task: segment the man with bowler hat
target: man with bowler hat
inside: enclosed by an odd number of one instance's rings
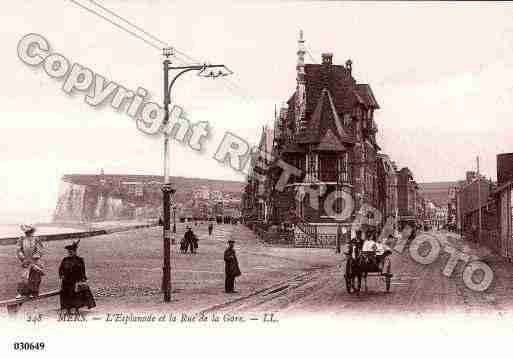
[[[228,240],[228,248],[224,251],[225,271],[225,293],[237,293],[234,289],[235,282],[235,278],[241,275],[241,272],[239,267],[238,262],[234,248],[234,240]]]

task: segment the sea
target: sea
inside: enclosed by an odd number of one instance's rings
[[[83,229],[67,227],[56,226],[48,225],[43,225],[41,226],[36,226],[36,231],[35,235],[45,235],[63,233],[81,232]],[[0,224],[0,238],[16,237],[24,235],[20,228],[19,224]]]

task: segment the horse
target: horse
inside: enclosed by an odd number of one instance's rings
[[[345,275],[346,283],[346,288],[349,294],[353,289],[358,295],[361,289],[362,279],[364,284],[364,290],[368,291],[367,282],[368,273],[378,273],[378,275],[384,277],[387,282],[387,292],[389,289],[389,282],[391,274],[391,262],[389,256],[392,252],[387,249],[379,260],[383,262],[379,264],[374,252],[363,252],[356,243],[350,243],[349,246],[350,250],[347,252],[348,256],[346,263],[346,271]]]
[[[345,275],[347,293],[351,293],[353,290],[358,294],[361,288],[362,273],[359,268],[360,268],[358,261],[360,256],[360,249],[358,243],[351,241],[348,245],[348,250],[346,253],[347,257]],[[355,286],[355,279],[357,282],[357,286]]]

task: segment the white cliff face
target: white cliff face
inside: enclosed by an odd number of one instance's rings
[[[103,195],[99,193],[98,198],[94,211],[94,217],[97,218],[101,218],[103,215],[104,211],[103,209],[105,205],[105,199]]]
[[[59,222],[89,222],[111,220],[153,218],[160,216],[160,202],[156,204],[152,203],[138,202],[133,199],[128,198],[129,194],[117,191],[110,191],[103,189],[95,184],[89,185],[76,184],[62,180],[60,185],[56,208],[54,213],[53,220]]]
[[[109,197],[106,202],[106,208],[105,219],[110,220],[121,218],[123,215],[123,210],[124,208],[122,199]]]
[[[84,221],[84,205],[86,186],[62,181],[59,188],[59,192],[56,209],[54,215],[54,220],[75,221]]]

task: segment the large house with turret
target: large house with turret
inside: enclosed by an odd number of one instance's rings
[[[358,83],[353,76],[351,59],[343,65],[334,64],[332,53],[322,54],[322,64],[305,64],[305,43],[301,33],[298,43],[296,89],[276,116],[273,134],[272,163],[268,170],[265,182],[266,190],[261,191],[260,199],[266,203],[268,221],[275,224],[294,223],[304,231],[318,234],[328,227],[350,226],[359,210],[366,205],[378,208],[377,166],[377,153],[380,149],[376,141],[377,126],[373,116],[379,106],[369,84]],[[283,176],[284,162],[295,169],[291,176]]]
[[[386,155],[381,153],[376,138],[378,129],[375,119],[375,113],[379,106],[370,85],[358,82],[354,77],[352,60],[348,60],[342,65],[334,63],[332,53],[324,53],[320,64],[305,64],[306,50],[301,32],[298,42],[295,91],[275,114],[274,129],[264,128],[259,144],[251,163],[251,170],[243,197],[243,215],[247,221],[269,226],[274,225],[293,229],[295,244],[303,240],[332,241],[366,226],[380,226],[391,216],[395,224],[400,216],[410,216],[415,218],[416,187],[411,172],[398,171],[394,162]],[[403,186],[407,195],[398,192]]]

